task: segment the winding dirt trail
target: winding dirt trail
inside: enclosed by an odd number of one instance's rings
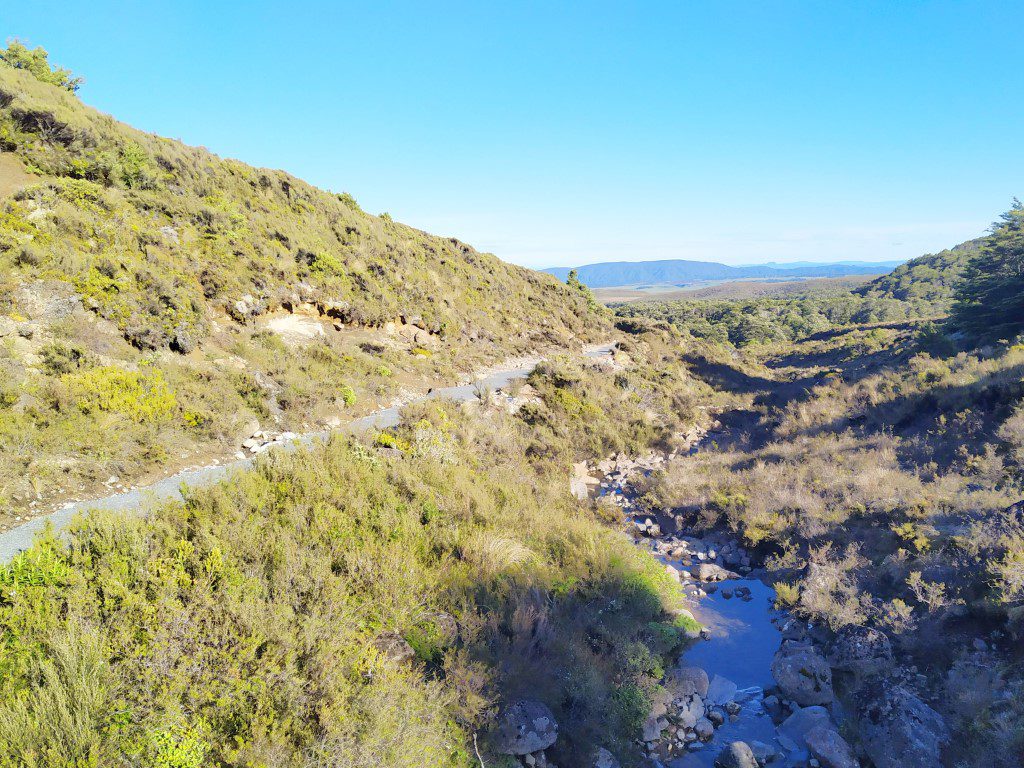
[[[65,504],[59,509],[32,519],[0,535],[0,563],[6,562],[31,545],[36,534],[49,524],[60,530],[66,527],[77,514],[93,509],[145,511],[149,507],[163,501],[181,498],[181,488],[209,485],[252,465],[256,455],[224,463],[183,470],[146,486],[107,496]],[[413,403],[436,399],[464,402],[476,399],[481,388],[490,390],[505,389],[514,380],[526,377],[545,358],[538,356],[521,361],[515,366],[497,370],[491,369],[474,383],[436,389],[411,401]],[[400,407],[391,407],[378,410],[368,415],[343,424],[334,430],[325,430],[300,434],[275,446],[286,450],[308,445],[327,438],[333,432],[357,433],[369,429],[380,429],[396,425],[400,418]],[[616,346],[612,343],[584,348],[584,357],[596,359],[609,355]]]

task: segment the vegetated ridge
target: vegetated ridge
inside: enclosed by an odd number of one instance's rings
[[[80,81],[48,65],[46,56],[13,43],[0,62],[0,336],[0,476],[0,526],[71,495],[88,495],[164,473],[169,467],[232,454],[249,438],[326,426],[489,364],[542,349],[575,347],[606,334],[608,322],[586,294],[548,276],[513,266],[451,238],[434,236],[360,209],[352,196],[321,191],[282,171],[260,169],[127,126],[83,104],[75,93]]]

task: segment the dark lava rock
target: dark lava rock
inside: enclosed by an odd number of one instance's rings
[[[848,627],[841,631],[830,645],[827,657],[831,666],[835,669],[860,675],[878,674],[893,664],[893,654],[889,639],[883,632],[865,627]]]
[[[948,727],[941,716],[904,685],[884,678],[873,678],[865,682],[855,699],[855,713],[860,739],[864,749],[877,768],[901,768],[907,765],[907,758],[912,755],[914,768],[939,768],[942,764],[940,758],[943,745],[950,739]]]

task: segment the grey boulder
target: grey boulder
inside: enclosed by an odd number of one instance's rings
[[[610,751],[602,747],[596,751],[592,765],[592,768],[622,768],[619,762]]]
[[[782,648],[776,653],[771,666],[771,672],[783,694],[801,706],[822,705],[830,704],[834,699],[831,670],[826,660],[810,647],[790,645]]]
[[[707,696],[709,687],[709,678],[707,672],[700,667],[692,666],[683,666],[672,670],[666,675],[665,687],[677,696],[682,696],[696,694],[703,698]]]
[[[740,741],[730,743],[715,759],[715,764],[716,768],[758,768],[758,764],[755,756],[751,748],[747,743]]]
[[[806,734],[817,727],[825,727],[835,729],[828,711],[822,706],[812,706],[798,710],[789,716],[778,728],[779,736],[787,739],[798,747],[804,745]]]
[[[693,577],[701,581],[717,581],[740,578],[737,574],[713,563],[701,563],[692,568],[692,573]]]
[[[864,749],[877,768],[900,768],[906,765],[907,756],[913,756],[915,768],[940,768],[942,748],[950,739],[948,727],[942,717],[904,685],[888,681],[883,678],[873,678],[865,683],[855,700],[855,712],[860,739]]]
[[[818,725],[807,732],[804,738],[811,755],[816,758],[824,768],[859,768],[859,764],[851,747],[835,730],[825,725]]]
[[[737,685],[733,682],[717,674],[712,679],[708,688],[706,697],[709,703],[717,705],[723,705],[734,700],[737,692]]]
[[[499,718],[494,740],[495,750],[501,754],[524,755],[543,750],[554,744],[557,739],[558,725],[549,708],[541,702],[530,700],[520,700],[503,710]]]

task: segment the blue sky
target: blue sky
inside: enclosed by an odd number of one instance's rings
[[[353,193],[363,206],[439,234],[454,235],[507,260],[535,267],[625,259],[691,258],[737,262],[908,258],[976,236],[1024,190],[1024,101],[1019,73],[1024,4],[1012,2],[572,2],[140,2],[37,0],[6,4],[0,15],[0,32],[49,48],[53,60],[87,77],[81,98],[131,124],[258,165],[283,168],[322,187]]]

